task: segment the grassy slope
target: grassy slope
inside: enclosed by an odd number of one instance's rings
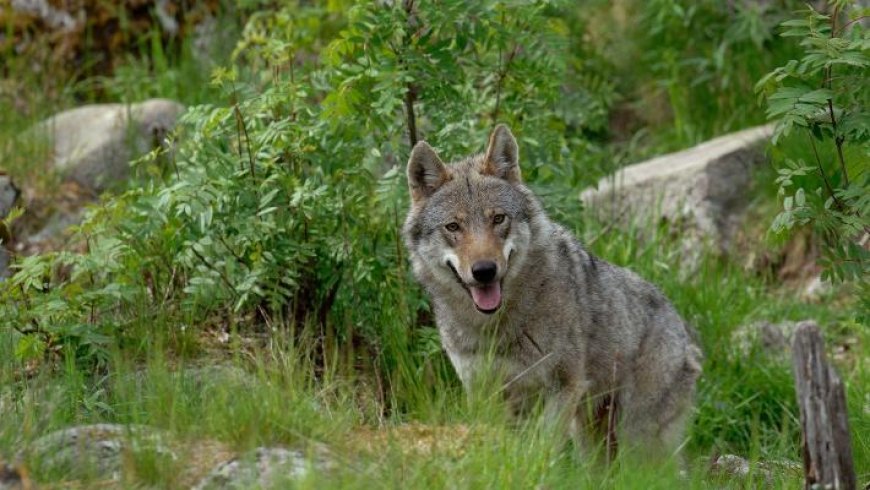
[[[24,443],[51,430],[77,424],[106,421],[152,425],[173,433],[192,452],[181,459],[208,460],[208,452],[197,448],[204,440],[217,441],[224,450],[242,450],[260,445],[288,445],[311,447],[312,442],[324,442],[349,463],[342,472],[310,484],[362,488],[385,484],[392,487],[450,487],[487,488],[547,486],[560,489],[584,481],[584,487],[598,487],[603,480],[620,488],[669,488],[683,484],[672,469],[644,468],[628,463],[605,472],[556,448],[544,429],[529,421],[514,427],[503,419],[500,405],[491,399],[474,405],[465,401],[455,383],[444,381],[419,394],[396,393],[408,406],[407,414],[380,420],[370,383],[334,369],[314,383],[301,346],[289,339],[275,338],[268,342],[246,342],[242,337],[232,337],[221,352],[186,357],[175,354],[177,326],[157,323],[137,327],[148,348],[140,351],[143,361],[129,362],[132,352],[118,352],[106,373],[94,376],[67,365],[18,383],[10,383],[26,367],[14,361],[12,340],[4,334],[0,348],[4,405],[0,428],[0,454],[10,455]],[[716,452],[734,452],[764,461],[799,460],[793,390],[788,364],[767,358],[735,356],[729,332],[749,320],[818,318],[826,325],[840,324],[840,334],[859,335],[858,347],[867,345],[867,335],[856,325],[849,326],[850,310],[833,311],[822,304],[804,304],[731,266],[708,258],[697,273],[683,279],[676,272],[679,259],[664,239],[643,244],[611,232],[596,242],[594,249],[605,258],[631,267],[661,286],[685,316],[697,327],[707,356],[688,450],[693,488],[716,486],[706,475],[707,458]],[[865,407],[870,379],[864,364],[854,359],[839,366],[848,383],[857,468],[869,468]],[[185,463],[156,465],[147,458],[131,462],[135,481],[173,488],[192,479]],[[191,366],[220,364],[240,367],[250,378],[233,369],[183,375]],[[794,475],[786,471],[785,487],[798,486]],[[595,225],[586,227],[591,237],[596,233]],[[386,428],[385,433],[371,431],[372,427]],[[407,429],[406,423],[427,425]]]
[[[217,350],[181,347],[214,343],[197,339],[191,331],[181,332],[176,323],[157,319],[134,325],[130,337],[141,341],[118,352],[105,372],[94,375],[68,365],[40,369],[30,378],[20,376],[28,367],[15,360],[15,335],[0,331],[0,459],[11,456],[28,441],[53,430],[79,424],[105,421],[153,425],[172,433],[181,443],[181,463],[157,464],[147,457],[133,457],[129,484],[172,488],[188,483],[210,463],[208,453],[239,451],[261,445],[299,445],[311,448],[314,441],[328,444],[345,465],[333,476],[313,475],[310,487],[373,487],[552,488],[613,486],[620,488],[670,488],[690,486],[671,468],[645,468],[632,462],[605,470],[559,449],[544,429],[529,421],[516,426],[504,420],[500,406],[490,399],[479,403],[467,403],[453,377],[433,376],[434,386],[406,388],[391,395],[405,407],[403,414],[382,418],[372,381],[335,368],[314,382],[303,348],[292,339],[278,338],[259,342],[235,335]],[[692,488],[719,487],[707,475],[707,458],[717,452],[735,452],[758,460],[799,460],[794,399],[788,364],[761,356],[735,356],[730,334],[735,327],[748,321],[817,318],[829,327],[830,340],[857,337],[856,353],[838,365],[848,385],[857,469],[870,468],[870,422],[866,413],[870,378],[866,364],[868,333],[852,321],[856,313],[847,300],[836,310],[825,305],[832,297],[809,305],[734,266],[707,257],[696,274],[681,278],[673,245],[661,237],[643,244],[613,231],[595,242],[593,249],[604,258],[632,268],[661,287],[698,331],[707,357],[698,400],[698,411],[687,450]],[[121,101],[160,95],[191,103],[207,101],[211,95],[204,72],[191,59],[170,60],[156,70],[134,63],[120,72],[110,98]],[[77,88],[46,101],[27,93],[31,113],[20,116],[5,99],[0,102],[0,141],[6,141],[40,117],[75,103]],[[32,155],[25,151],[3,162],[24,183],[38,173]],[[182,374],[194,366],[220,364],[239,367],[249,378],[232,369],[216,371],[203,383]],[[586,237],[596,236],[602,226],[588,222],[582,231]],[[785,480],[774,485],[793,488],[799,480],[786,472]],[[59,482],[67,475],[36,475]],[[444,364],[442,354],[426,365]],[[199,470],[186,470],[189,460]]]

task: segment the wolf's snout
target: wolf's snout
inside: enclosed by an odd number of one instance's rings
[[[474,263],[471,269],[472,275],[476,281],[486,284],[492,281],[497,276],[497,265],[494,261],[482,260]]]

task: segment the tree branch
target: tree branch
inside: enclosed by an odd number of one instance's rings
[[[503,83],[507,76],[511,64],[519,51],[519,44],[514,44],[513,48],[509,54],[502,67],[502,54],[500,50],[499,56],[500,68],[498,78],[496,84],[496,102],[491,117],[494,126],[498,122],[497,120],[500,109],[501,97]]]
[[[237,132],[239,127],[244,134],[249,163],[249,169],[252,178],[256,178],[255,169],[251,148],[251,144],[246,125],[242,114],[237,103],[234,106],[234,111],[237,121]],[[239,134],[239,155],[242,159],[242,151],[241,138]]]
[[[843,174],[843,181],[847,188],[849,184],[849,180],[842,149],[842,145],[844,141],[843,137],[837,133],[838,127],[833,106],[833,101],[830,97],[827,101],[835,143],[837,150],[840,167]],[[835,38],[837,31],[837,19],[840,13],[840,7],[835,7],[831,17],[831,39]],[[832,75],[833,67],[830,65],[826,67],[825,83],[829,91],[832,89]]]
[[[831,196],[839,210],[844,209],[842,204],[834,193],[833,189],[830,183],[827,178],[826,173],[824,172],[821,160],[815,144],[814,137],[812,134],[809,134],[809,138],[817,164],[818,170],[822,178],[826,188],[830,196]]]
[[[416,117],[414,108],[414,104],[417,99],[417,91],[411,82],[407,82],[404,102],[406,114],[410,146],[413,148],[418,141],[418,136],[416,124]],[[410,46],[414,20],[413,18],[414,0],[403,0],[403,8],[406,14],[408,27],[403,39],[403,48],[406,52]],[[407,70],[407,64],[404,56],[400,56],[402,66]]]
[[[849,180],[842,147],[844,140],[843,136],[838,134],[837,131],[838,126],[834,112],[833,103],[832,99],[827,99],[828,107],[834,135],[834,139],[837,150],[840,167],[843,175],[845,186],[849,186]]]
[[[416,94],[413,86],[409,82],[404,100],[405,106],[410,146],[413,148],[416,144],[418,140],[418,137],[416,125],[416,117],[414,108],[414,104],[416,100]]]
[[[239,294],[232,283],[223,271],[220,270],[213,265],[204,257],[191,245],[191,250],[196,257],[210,270],[218,274],[221,279],[229,289],[231,293],[233,293],[234,297],[239,298]]]

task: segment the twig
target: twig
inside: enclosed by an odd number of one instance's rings
[[[834,111],[832,98],[828,98],[827,101],[831,122],[841,170],[843,174],[843,182],[847,188],[849,184],[849,180],[844,157],[842,150],[842,145],[844,141],[843,137],[837,133],[838,127]],[[840,7],[836,6],[831,16],[831,31],[830,38],[834,39],[837,32],[837,19],[840,13]],[[833,66],[830,65],[826,68],[825,83],[829,91],[832,89],[832,78]]]
[[[243,116],[237,104],[234,104],[234,112],[236,116],[238,127],[241,127],[245,137],[245,146],[247,150],[249,163],[249,169],[252,179],[256,179],[255,168],[251,148],[251,143]],[[241,141],[239,141],[239,156],[242,157],[242,148]]]
[[[503,65],[502,67],[502,58],[501,47],[499,54],[499,62],[500,66],[498,78],[496,82],[496,102],[491,117],[494,126],[498,121],[497,120],[500,109],[501,97],[503,83],[507,76],[511,64],[519,51],[519,44],[514,44],[514,46]]]
[[[834,112],[832,99],[827,99],[834,136],[834,139],[838,154],[840,167],[843,174],[844,183],[847,188],[849,185],[849,180],[842,148],[842,146],[844,139],[842,135],[837,134],[837,124]]]
[[[196,257],[210,270],[218,274],[219,276],[227,286],[237,299],[239,295],[232,283],[223,271],[221,271],[214,266],[210,263],[191,245],[191,250]]]
[[[538,360],[530,366],[515,376],[507,382],[502,386],[500,391],[504,391],[517,381],[548,359],[553,356],[553,352],[550,352]]]
[[[811,133],[809,139],[816,159],[818,170],[824,182],[826,189],[837,205],[838,209],[842,210],[843,208],[842,204],[836,196],[830,183],[823,169],[821,160],[815,144],[814,137]]]
[[[173,266],[171,268],[171,272],[169,280],[167,284],[167,288],[164,294],[163,298],[161,302],[161,306],[165,305],[172,293],[175,288],[175,280],[177,272],[177,267]]]
[[[416,125],[416,117],[414,107],[417,97],[417,91],[411,82],[407,82],[404,102],[406,114],[410,146],[413,148],[418,141],[418,135]],[[414,0],[404,0],[403,7],[407,17],[408,28],[403,39],[403,47],[406,51],[411,44],[412,21],[412,17],[414,6]],[[404,57],[400,55],[400,64],[407,70],[407,64]]]
[[[838,36],[848,27],[853,24],[857,22],[865,19],[870,18],[870,16],[866,15],[862,15],[852,20],[848,22],[847,22],[837,30],[832,29],[832,33],[836,33],[834,35]]]
[[[235,252],[226,242],[221,233],[216,236],[220,242],[235,259],[236,261],[250,271],[250,266],[244,261],[242,257]]]
[[[414,103],[416,100],[416,94],[413,86],[409,82],[405,96],[405,105],[410,146],[413,148],[416,144],[418,140],[418,137],[415,118],[416,119],[414,108]]]
[[[629,211],[629,207],[627,205],[620,213],[619,215],[614,218],[596,235],[590,240],[585,243],[586,247],[590,247],[596,242],[610,231]]]
[[[612,464],[616,456],[617,445],[616,430],[616,425],[617,421],[616,416],[616,392],[614,391],[607,396],[606,403],[607,403],[606,410],[607,415],[605,444],[606,460],[607,465]],[[613,361],[612,379],[611,381],[613,385],[617,385],[617,371],[619,356]]]

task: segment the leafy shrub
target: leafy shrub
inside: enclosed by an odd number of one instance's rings
[[[716,0],[652,0],[629,4],[636,10],[635,51],[622,62],[632,63],[628,75],[636,91],[661,91],[666,99],[672,124],[664,132],[665,142],[669,139],[682,147],[725,132],[732,131],[763,121],[763,112],[748,100],[753,84],[776,63],[795,56],[794,47],[776,37],[775,26],[793,10],[804,3],[796,1],[772,2],[753,1],[727,2]],[[645,86],[652,79],[654,86]]]
[[[782,36],[798,38],[805,55],[772,71],[759,81],[756,88],[767,101],[768,116],[777,121],[773,142],[780,142],[792,132],[802,132],[812,149],[812,159],[808,162],[787,151],[776,182],[783,201],[783,209],[770,227],[773,232],[784,232],[810,224],[824,240],[824,277],[833,280],[856,280],[866,285],[870,264],[870,253],[862,242],[870,228],[870,175],[867,171],[867,158],[870,153],[870,114],[866,111],[870,88],[867,75],[870,34],[859,20],[864,11],[847,0],[830,1],[831,13],[823,14],[809,6],[800,17],[784,22]]]
[[[184,115],[171,153],[156,153],[137,163],[144,182],[92,209],[77,235],[88,244],[87,254],[62,252],[24,259],[16,276],[2,284],[2,326],[23,332],[19,354],[33,357],[67,347],[83,361],[104,361],[108,346],[122,340],[133,323],[182,324],[191,320],[238,329],[260,326],[315,330],[322,363],[327,345],[355,345],[371,355],[359,361],[384,369],[392,382],[422,383],[427,356],[439,351],[424,302],[409,276],[398,232],[407,206],[404,160],[412,142],[425,137],[448,156],[480,151],[491,126],[502,120],[513,125],[522,141],[525,176],[548,190],[598,177],[571,158],[588,152],[579,123],[561,97],[569,70],[565,62],[570,28],[550,3],[405,2],[386,6],[378,1],[332,8],[292,4],[252,15],[234,56],[241,64],[216,71],[213,80],[228,104],[194,106]],[[560,193],[575,208],[574,190]]]

